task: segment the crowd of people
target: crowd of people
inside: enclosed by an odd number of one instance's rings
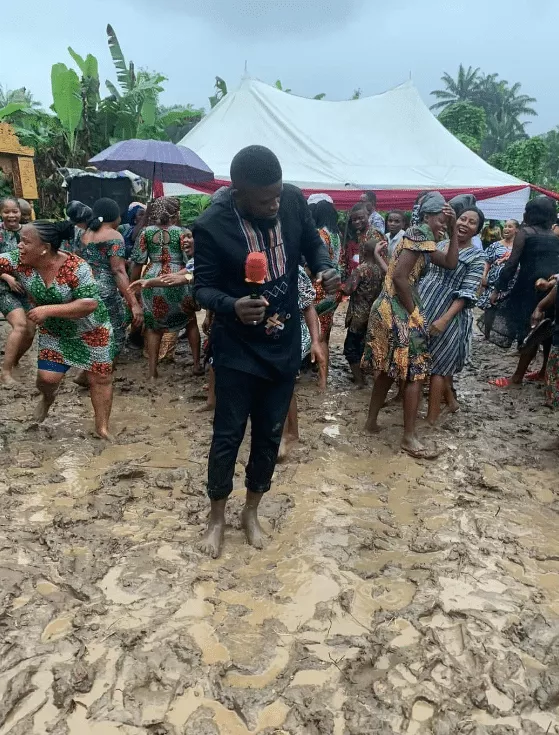
[[[122,221],[118,205],[112,199],[99,199],[92,208],[70,201],[65,222],[34,220],[28,203],[9,197],[0,201],[0,310],[9,324],[1,372],[3,385],[14,383],[14,370],[38,334],[36,422],[46,419],[62,379],[70,368],[76,368],[75,382],[89,388],[98,436],[110,441],[112,375],[126,343],[144,347],[149,379],[157,380],[160,359],[173,356],[179,335],[184,335],[191,347],[194,375],[208,374],[208,398],[203,410],[214,410],[214,429],[208,464],[209,526],[201,545],[214,558],[222,551],[226,501],[232,490],[236,458],[250,416],[252,429],[243,522],[248,542],[259,548],[264,543],[256,509],[270,486],[276,462],[286,457],[298,436],[297,402],[293,391],[299,370],[316,368],[319,390],[327,389],[331,330],[336,310],[346,301],[344,354],[356,390],[373,383],[365,429],[380,432],[379,416],[393,387],[393,402],[402,404],[404,425],[401,449],[419,459],[434,459],[441,450],[423,441],[416,430],[423,390],[428,390],[427,425],[436,425],[443,411],[456,412],[460,408],[454,381],[471,356],[475,308],[482,337],[506,348],[518,346],[519,362],[513,376],[494,378],[496,388],[519,387],[525,379],[546,381],[546,404],[559,407],[559,321],[555,317],[559,254],[556,202],[542,195],[527,203],[523,221],[487,222],[473,195],[462,195],[447,202],[439,191],[422,192],[410,214],[396,209],[381,217],[374,192],[365,192],[343,220],[328,193],[314,194],[306,201],[299,189],[283,183],[281,165],[274,153],[258,145],[241,150],[231,164],[231,186],[218,191],[191,229],[181,226],[179,199],[163,196],[144,205],[134,201]],[[248,253],[265,254],[263,277],[255,284],[244,279]],[[543,367],[527,373],[542,345]],[[205,308],[203,346],[196,314]]]

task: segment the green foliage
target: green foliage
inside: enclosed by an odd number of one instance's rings
[[[350,98],[353,100],[357,100],[361,98],[363,93],[362,92],[361,88],[356,88],[353,93],[352,97]]]
[[[11,102],[6,105],[0,108],[0,121],[7,117],[12,116],[17,112],[23,110],[27,106],[23,103]]]
[[[189,228],[202,213],[206,209],[211,205],[211,197],[207,195],[202,194],[198,195],[188,195],[180,198],[180,213],[182,225]]]
[[[456,137],[475,152],[479,154],[487,129],[486,114],[483,108],[476,106],[469,102],[457,102],[446,107],[439,115],[439,121]]]
[[[135,74],[133,61],[128,66],[126,61],[115,32],[111,25],[108,24],[106,30],[108,38],[109,49],[111,54],[116,71],[118,81],[123,91],[128,92],[133,91],[135,83]]]
[[[540,136],[518,141],[510,145],[502,152],[494,154],[489,160],[492,165],[508,173],[532,184],[540,185],[543,178],[544,168],[549,149],[544,137]]]
[[[209,98],[210,106],[212,109],[218,104],[221,99],[227,95],[228,91],[227,85],[225,81],[220,77],[216,75],[214,88],[215,90],[215,94]]]
[[[82,117],[83,108],[80,81],[75,71],[62,63],[53,65],[51,73],[51,79],[53,102],[53,108],[59,119],[68,144],[71,158],[75,150],[75,134]]]
[[[483,74],[479,68],[465,67],[461,64],[455,80],[446,71],[442,78],[444,89],[434,90],[431,94],[438,100],[430,109],[445,109],[457,103],[467,103],[483,108],[486,114],[487,130],[481,145],[481,155],[488,159],[494,153],[504,151],[511,143],[527,138],[526,124],[521,118],[537,114],[531,105],[537,100],[521,93],[521,86],[518,82],[510,86],[508,81],[500,79],[498,74]]]
[[[547,146],[547,152],[543,167],[542,186],[555,191],[559,191],[559,127],[557,127],[542,136]]]
[[[284,89],[280,80],[278,79],[275,83],[275,85],[274,86],[281,91],[283,91],[288,94],[289,94],[293,91],[289,88],[286,88]]]

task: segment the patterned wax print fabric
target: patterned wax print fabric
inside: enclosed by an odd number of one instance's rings
[[[335,312],[341,301],[343,294],[340,292],[334,295],[327,295],[321,283],[315,280],[312,284],[316,293],[315,301],[315,305],[319,318],[321,334],[324,339],[328,342],[330,336]],[[328,251],[331,260],[339,275],[341,271],[340,259],[341,257],[341,239],[339,233],[333,233],[326,228],[322,228],[317,231]]]
[[[428,334],[416,286],[425,273],[430,262],[430,253],[436,250],[435,236],[426,224],[410,227],[397,246],[386,273],[383,290],[371,309],[362,364],[364,368],[385,372],[395,380],[413,381],[426,379],[430,373],[430,357],[428,345]],[[401,303],[396,293],[393,281],[394,274],[401,254],[406,249],[419,255],[408,278],[416,308],[411,316]]]
[[[126,332],[129,321],[126,306],[118,290],[114,274],[111,269],[110,258],[115,257],[125,258],[125,249],[123,237],[115,238],[104,241],[84,243],[83,235],[78,242],[74,243],[74,252],[87,262],[91,267],[99,288],[101,298],[107,308],[109,316],[113,329],[117,352],[117,356],[125,346]]]
[[[379,267],[373,263],[363,262],[355,269],[346,284],[346,293],[351,294],[345,322],[346,328],[353,332],[361,332],[366,330],[372,306],[378,297],[382,289],[383,278]]]
[[[298,306],[300,315],[301,331],[301,360],[308,356],[311,350],[311,336],[304,317],[304,312],[308,307],[312,305],[315,299],[315,291],[311,281],[303,268],[299,265],[298,278]]]
[[[370,226],[379,232],[384,236],[385,230],[385,221],[381,215],[375,210],[369,216],[369,222]]]
[[[184,269],[190,261],[186,252],[186,242],[185,229],[178,226],[161,227],[153,225],[143,229],[136,241],[131,257],[132,261],[139,264],[149,263],[142,278],[150,279],[177,272]],[[195,313],[198,308],[193,298],[193,286],[185,281],[184,286],[162,287],[142,290],[141,294],[146,329],[181,331],[191,320],[196,318]]]
[[[27,311],[29,307],[27,299],[24,295],[18,294],[12,291],[8,285],[2,280],[0,280],[0,313],[6,316],[13,310],[23,308]],[[0,223],[0,254],[5,254],[11,252],[17,251],[17,247],[20,240],[19,231],[14,231],[8,230]]]
[[[52,317],[46,319],[39,329],[38,346],[38,360],[60,365],[71,366],[87,371],[110,376],[116,352],[112,326],[90,266],[80,258],[72,254],[68,254],[51,285],[47,287],[38,272],[33,268],[20,264],[18,250],[0,256],[0,273],[7,273],[15,277],[25,289],[32,307],[70,303],[78,299],[95,299],[98,303],[96,310],[86,317],[75,319]]]
[[[445,269],[431,265],[427,274],[421,281],[418,289],[424,315],[429,326],[445,314],[456,299],[464,299],[465,306],[452,320],[442,334],[431,337],[430,343],[431,363],[431,374],[447,376],[454,375],[462,370],[469,356],[473,326],[473,308],[476,303],[477,295],[483,274],[485,262],[484,253],[473,246],[459,250],[458,266],[453,270]],[[438,250],[445,251],[449,244],[448,241],[438,244]]]
[[[485,260],[490,266],[487,277],[487,284],[478,301],[477,306],[481,309],[485,310],[491,308],[490,297],[493,290],[495,289],[501,273],[512,251],[512,247],[506,246],[502,241],[491,244],[484,252]],[[513,277],[505,291],[499,294],[499,301],[503,300],[508,296],[514,285],[516,277]]]

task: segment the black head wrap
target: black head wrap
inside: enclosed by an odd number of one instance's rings
[[[93,212],[90,207],[77,200],[71,200],[66,207],[66,214],[69,220],[75,224],[88,222],[92,218]]]
[[[461,194],[449,200],[449,205],[454,209],[457,218],[461,216],[465,211],[470,210],[475,210],[477,201],[473,194]]]
[[[529,226],[539,226],[550,230],[557,218],[557,211],[556,202],[548,196],[537,196],[526,204],[524,219],[525,224]]]

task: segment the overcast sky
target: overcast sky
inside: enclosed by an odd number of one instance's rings
[[[160,71],[169,78],[162,100],[165,104],[186,103],[207,107],[216,74],[224,78],[232,90],[239,83],[246,61],[249,75],[272,84],[278,79],[295,93],[307,97],[324,91],[329,99],[347,99],[357,87],[367,96],[385,91],[411,77],[428,104],[430,90],[439,87],[443,70],[455,75],[459,64],[478,66],[487,73],[496,72],[510,82],[520,81],[523,92],[536,98],[538,115],[528,128],[533,135],[559,125],[559,108],[556,97],[557,37],[559,26],[559,0],[540,0],[532,6],[525,0],[381,0],[92,0],[83,3],[72,0],[31,0],[3,3],[0,54],[0,83],[10,89],[25,86],[45,105],[50,104],[50,68],[55,62],[73,63],[66,50],[69,45],[81,54],[93,53],[99,60],[102,79],[116,80],[106,40],[106,23],[113,24],[126,57],[138,66]]]

